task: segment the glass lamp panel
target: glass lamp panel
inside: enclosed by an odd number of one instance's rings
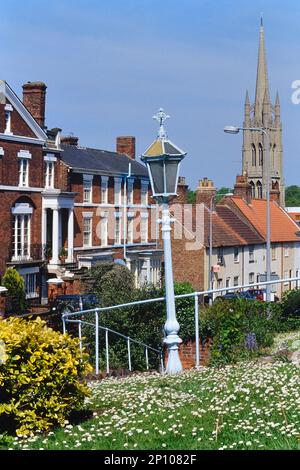
[[[178,171],[179,161],[175,160],[167,160],[165,164],[166,170],[166,192],[172,194],[176,193],[176,189],[177,175]]]
[[[163,165],[163,161],[155,161],[151,162],[152,161],[148,162],[150,172],[152,177],[153,183],[154,189],[153,187],[153,192],[157,194],[163,194],[164,192],[164,176]]]

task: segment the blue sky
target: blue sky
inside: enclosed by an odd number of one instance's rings
[[[253,0],[249,2],[238,0],[71,0],[38,0],[11,0],[2,5],[0,21],[1,63],[0,78],[5,79],[21,96],[21,85],[27,81],[43,80],[48,85],[46,123],[48,127],[62,127],[65,134],[72,132],[79,137],[82,145],[114,150],[116,135],[135,135],[137,139],[137,151],[140,155],[156,136],[157,126],[151,116],[162,106],[171,117],[167,123],[168,137],[189,153],[180,170],[192,188],[196,187],[198,180],[205,176],[213,178],[217,186],[232,186],[236,176],[241,170],[241,137],[226,135],[221,131],[225,124],[242,124],[245,89],[249,88],[250,100],[254,100],[260,11],[264,12],[265,31],[271,95],[275,99],[276,89],[280,94],[282,109],[285,179],[287,184],[300,184],[299,170],[300,146],[300,106],[291,103],[291,83],[300,78],[300,33],[300,2],[295,0]]]

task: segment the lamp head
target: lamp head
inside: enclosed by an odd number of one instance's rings
[[[224,131],[225,133],[234,134],[238,134],[240,130],[241,129],[235,126],[226,126],[224,127]]]

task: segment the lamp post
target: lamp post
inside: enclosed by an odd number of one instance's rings
[[[166,132],[164,128],[164,121],[169,118],[161,108],[157,114],[152,117],[159,122],[159,130],[157,138],[150,146],[141,157],[142,161],[146,164],[148,170],[152,192],[152,196],[156,199],[162,210],[162,216],[160,222],[162,226],[162,235],[164,250],[165,272],[166,303],[167,317],[166,322],[164,327],[166,336],[163,342],[167,345],[168,351],[168,358],[166,372],[170,374],[176,374],[182,370],[182,365],[179,356],[179,345],[182,341],[178,335],[180,327],[176,317],[174,286],[172,264],[171,241],[171,219],[169,211],[169,201],[176,195],[178,180],[180,163],[186,154],[169,140]]]
[[[271,281],[271,234],[270,211],[270,137],[267,131],[271,129],[257,127],[249,128],[231,126],[227,126],[223,129],[225,133],[233,134],[237,134],[241,131],[262,132],[266,140],[265,150],[266,160],[265,158],[266,166],[266,201],[267,205],[266,216],[266,280],[267,282]],[[270,290],[270,284],[266,284],[266,300],[268,303],[271,299]]]

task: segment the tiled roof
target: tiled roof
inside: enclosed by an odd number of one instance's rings
[[[131,164],[131,171],[132,175],[148,178],[148,172],[144,165],[128,157],[127,155],[109,151],[82,147],[71,145],[62,144],[63,151],[61,154],[63,162],[71,168],[75,170],[85,170],[88,172],[89,170],[105,174],[127,174],[129,162]]]
[[[300,241],[300,236],[296,234],[299,233],[299,227],[291,218],[275,201],[271,201],[270,206],[271,232],[271,242],[277,242]],[[265,239],[266,235],[266,216],[267,204],[266,200],[258,199],[253,199],[250,204],[247,204],[245,200],[237,197],[232,197],[231,200],[239,210],[253,226],[261,236]]]
[[[258,244],[263,243],[263,239],[257,234],[255,230],[250,227],[237,216],[229,207],[223,206],[216,206],[216,209],[213,213],[213,224],[212,231],[213,245],[214,247],[237,246],[245,246],[251,244]],[[209,227],[210,213],[209,209],[205,207],[205,231],[204,235],[205,245],[209,246]]]

